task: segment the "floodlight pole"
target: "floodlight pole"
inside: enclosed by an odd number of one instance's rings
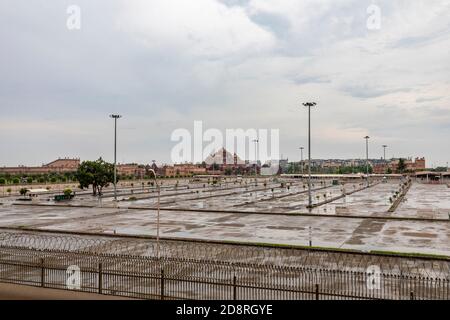
[[[366,141],[366,172],[367,182],[367,186],[369,186],[369,164],[368,147],[368,141],[370,137],[369,136],[365,136],[364,138]]]
[[[117,119],[121,118],[122,116],[117,114],[113,114],[109,116],[114,119],[114,201],[117,202],[117,186],[116,188],[117,180],[117,165],[116,161],[117,157]]]
[[[257,184],[257,160],[258,162],[257,157],[258,159],[257,155],[258,145],[259,141],[260,140],[256,139],[252,141],[255,143],[255,187]]]
[[[301,173],[302,175],[304,174],[304,170],[303,155],[303,151],[304,147],[301,147],[299,148],[301,152]]]
[[[311,111],[311,107],[315,106],[317,104],[314,102],[307,102],[302,105],[308,107],[308,208],[310,209],[312,208],[312,204],[311,183]]]
[[[152,172],[157,189],[158,198],[157,203],[157,229],[156,242],[157,240],[156,255],[157,259],[161,258],[160,257],[160,186],[157,180],[156,172],[152,169],[148,170],[151,172]]]

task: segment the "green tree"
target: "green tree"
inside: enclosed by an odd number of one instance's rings
[[[6,184],[6,179],[4,178],[0,178],[0,185],[2,185]]]
[[[19,192],[20,194],[20,195],[24,196],[28,193],[28,189],[24,188],[21,188]]]
[[[404,159],[402,158],[400,158],[398,163],[397,168],[398,172],[403,173],[406,169],[406,164]]]
[[[76,174],[76,177],[79,182],[82,189],[92,187],[93,195],[96,196],[97,194],[101,195],[103,188],[114,182],[114,165],[106,162],[100,157],[97,161],[84,161],[79,167]]]

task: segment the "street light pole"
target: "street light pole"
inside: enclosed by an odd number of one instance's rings
[[[117,201],[117,189],[116,185],[117,181],[117,165],[116,161],[117,157],[117,119],[121,118],[122,116],[117,114],[113,114],[109,116],[114,119],[114,199],[116,203]]]
[[[364,138],[366,141],[366,174],[367,182],[367,186],[369,186],[369,158],[368,153],[369,155],[368,146],[368,141],[370,137],[369,136],[365,136]]]
[[[157,232],[156,239],[157,243],[156,252],[157,259],[161,258],[160,257],[160,211],[160,186],[157,180],[157,177],[155,172],[152,168],[148,171],[152,172],[155,182],[157,189],[158,198],[157,203]]]
[[[386,145],[381,146],[383,147],[383,150],[384,154],[383,152],[384,156],[383,159],[386,163],[386,148],[389,146]]]
[[[257,152],[258,144],[259,140],[257,139],[253,140],[253,141],[255,144],[255,180],[257,176]]]
[[[308,208],[310,208],[311,210],[312,204],[311,183],[311,114],[310,116],[311,107],[315,106],[317,104],[314,102],[307,102],[302,105],[308,107]]]
[[[304,147],[301,147],[299,148],[301,152],[301,173],[302,175],[304,174],[304,170],[303,155],[303,151]]]

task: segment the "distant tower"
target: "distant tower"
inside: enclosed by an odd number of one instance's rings
[[[227,163],[227,153],[224,147],[223,150],[223,165],[226,165]]]
[[[234,161],[234,166],[237,166],[237,155],[238,154],[234,153],[234,159],[233,157]]]

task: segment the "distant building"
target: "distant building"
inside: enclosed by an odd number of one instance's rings
[[[164,165],[158,170],[158,173],[160,176],[167,177],[175,176],[175,170],[174,166]]]
[[[39,167],[29,166],[5,167],[0,167],[0,173],[5,174],[21,174],[25,175],[32,174],[44,174],[55,173],[76,172],[80,164],[80,158],[60,158],[47,164],[43,164],[43,165]]]
[[[222,148],[210,155],[205,159],[205,163],[210,166],[211,165],[215,164],[222,165],[233,165],[237,166],[240,165],[245,165],[245,161],[241,160],[237,155],[236,153],[232,154],[225,149],[226,148]]]
[[[244,174],[250,172],[255,169],[255,164],[250,164],[247,162],[242,160],[236,153],[232,154],[225,149],[226,148],[222,148],[210,155],[204,161],[206,165],[207,171],[210,174],[221,174],[225,173],[234,174]],[[256,169],[259,171],[259,168]]]
[[[145,174],[146,174],[146,170],[145,166],[136,164],[137,163],[133,163],[129,164],[117,164],[117,171],[118,175],[126,176],[130,176],[141,179],[144,178]]]
[[[398,166],[400,159],[392,159],[386,162],[383,161],[373,166],[373,172],[377,174],[384,174],[389,170],[394,173],[398,171]],[[424,157],[420,158],[416,157],[415,159],[409,158],[403,159],[406,167],[405,170],[411,172],[422,171],[426,169],[426,161]]]
[[[187,164],[176,164],[172,166],[166,165],[162,166],[158,171],[159,176],[173,177],[177,176],[182,177],[186,177],[194,175],[203,175],[207,173],[207,169],[204,167],[200,165],[196,165],[189,163],[185,163]]]
[[[186,164],[175,164],[174,168],[175,170],[175,175],[181,176],[185,176],[198,175],[206,174],[207,172],[206,168],[200,165],[188,164],[190,163]]]

